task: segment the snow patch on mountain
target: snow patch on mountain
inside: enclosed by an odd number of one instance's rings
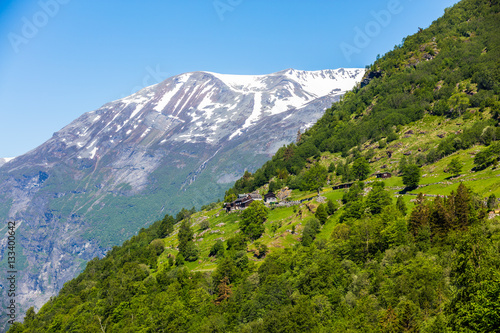
[[[361,80],[365,69],[345,68],[333,70],[307,71],[289,69],[266,75],[232,75],[207,72],[193,72],[174,76],[160,83],[143,89],[132,95],[107,104],[97,110],[88,113],[66,127],[57,134],[66,147],[74,146],[77,150],[74,156],[80,159],[98,159],[123,141],[148,146],[170,142],[196,143],[203,142],[216,146],[225,140],[232,140],[247,132],[259,124],[273,117],[291,117],[293,113],[326,98],[334,101]],[[307,126],[318,119],[307,119]],[[98,142],[88,145],[94,138],[98,138]],[[305,119],[300,127],[305,127]]]
[[[11,157],[7,158],[0,158],[0,167],[5,164],[9,162],[14,159],[16,158],[14,157]]]

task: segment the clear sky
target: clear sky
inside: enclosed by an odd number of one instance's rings
[[[445,8],[453,5],[457,0],[369,0],[347,1],[325,0],[148,0],[0,0],[0,157],[18,156],[38,146],[63,127],[82,114],[96,109],[107,102],[127,96],[145,86],[157,83],[168,77],[182,73],[201,70],[231,74],[266,74],[289,68],[305,70],[333,69],[343,67],[363,67],[373,62],[377,54],[383,54],[401,42],[402,38],[428,26],[443,13]]]

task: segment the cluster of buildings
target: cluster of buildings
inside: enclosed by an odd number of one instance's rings
[[[277,202],[276,196],[273,192],[269,192],[263,197],[259,194],[255,192],[247,194],[239,194],[237,199],[232,202],[228,203],[224,203],[224,207],[227,212],[238,210],[242,210],[248,207],[252,202],[257,201],[262,201],[268,204],[272,204]]]
[[[262,197],[258,192],[254,192],[247,194],[239,194],[237,199],[232,202],[224,203],[224,207],[227,212],[242,210],[248,207],[252,202],[257,201],[263,201],[266,205],[276,204],[278,201],[276,195],[270,191]],[[334,190],[350,188],[356,182],[349,182],[347,183],[339,184],[331,187]],[[381,178],[383,179],[392,177],[392,174],[389,172],[384,172],[380,173],[372,174],[377,178]],[[309,199],[305,199],[299,202],[306,200],[311,200]]]

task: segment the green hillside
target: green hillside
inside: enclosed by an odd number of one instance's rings
[[[198,212],[183,210],[174,217],[168,215],[109,252],[105,258],[90,260],[84,272],[70,282],[37,313],[32,309],[28,310],[23,324],[12,325],[10,332],[500,332],[500,219],[498,215],[500,192],[500,60],[500,4],[496,1],[464,0],[450,9],[428,28],[413,35],[371,65],[364,82],[326,112],[324,116],[294,144],[284,147],[255,174],[246,173],[226,194],[224,202],[233,201],[238,194],[256,191],[263,195],[271,190],[287,204],[266,206],[258,201],[245,210],[227,213],[220,202],[205,206]],[[390,174],[389,178],[376,178],[383,173]]]

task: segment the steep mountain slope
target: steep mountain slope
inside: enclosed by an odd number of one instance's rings
[[[500,324],[498,315],[500,286],[499,219],[485,214],[499,204],[493,197],[500,194],[498,163],[499,136],[499,3],[494,1],[464,0],[449,10],[429,28],[407,38],[405,43],[376,62],[366,80],[362,87],[334,106],[298,143],[281,150],[261,169],[240,179],[227,195],[255,189],[265,193],[271,184],[294,187],[290,200],[313,199],[264,212],[266,218],[260,223],[258,214],[226,213],[218,207],[191,216],[192,230],[185,230],[186,222],[169,230],[172,220],[168,216],[111,251],[105,259],[91,261],[82,275],[65,285],[59,296],[47,303],[37,314],[30,310],[24,325],[16,325],[15,332],[52,331],[118,332],[148,330],[175,332],[296,332],[305,331],[426,332],[497,331]],[[368,163],[367,183],[354,185],[350,190],[322,189],[319,198],[314,190],[299,190],[314,174],[337,183],[362,177],[347,170],[359,168],[353,160]],[[422,172],[422,188],[407,186],[397,172],[406,170],[403,159]],[[187,239],[190,245],[201,250],[199,259],[186,263],[181,255],[181,242]],[[243,225],[254,222],[266,232],[255,241],[244,237]],[[369,172],[385,170],[395,173],[383,185]],[[329,213],[322,213],[319,204],[326,199],[338,202],[339,211],[329,207]],[[458,175],[443,172],[456,158],[463,167]],[[421,191],[434,197],[409,196]],[[434,38],[437,44],[426,50]],[[394,199],[403,190],[403,199]],[[406,215],[406,207],[415,209]]]
[[[182,207],[200,206],[218,198],[228,186],[247,169],[253,171],[271,156],[278,148],[295,140],[298,130],[304,131],[363,76],[364,69],[342,69],[311,72],[290,69],[268,75],[244,76],[197,72],[179,75],[142,90],[131,96],[107,104],[97,110],[86,113],[61,130],[39,147],[4,164],[0,169],[0,219],[5,233],[8,219],[18,221],[18,236],[19,302],[25,306],[40,305],[61,288],[64,282],[75,276],[89,259],[103,254],[160,216],[178,211]],[[3,255],[7,244],[4,237],[1,244]]]

